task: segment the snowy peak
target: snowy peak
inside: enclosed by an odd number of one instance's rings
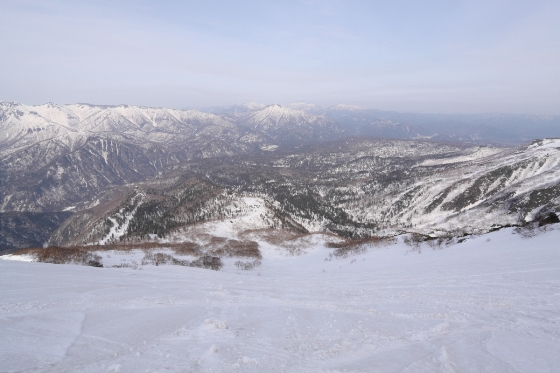
[[[283,107],[277,104],[273,104],[267,106],[262,109],[252,113],[248,117],[245,122],[251,126],[251,127],[265,129],[273,128],[277,129],[282,127],[289,123],[295,123],[300,124],[303,122],[308,122],[314,119],[313,117],[308,117],[305,113],[301,111]]]
[[[260,110],[251,113],[246,117],[245,122],[248,126],[265,130],[274,129],[280,129],[283,127],[294,127],[306,125],[310,125],[328,122],[330,120],[323,116],[319,116],[308,114],[303,111],[294,109],[276,104],[272,104],[267,106]]]

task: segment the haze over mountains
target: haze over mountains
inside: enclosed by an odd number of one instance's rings
[[[55,233],[57,243],[85,244],[102,239],[105,221],[114,215],[116,206],[135,208],[136,204],[151,201],[153,210],[145,211],[145,217],[129,216],[118,224],[136,220],[135,231],[127,225],[117,239],[148,234],[170,235],[175,228],[225,216],[230,204],[248,195],[259,195],[274,217],[269,225],[307,232],[326,231],[349,237],[380,234],[393,234],[400,229],[416,229],[431,232],[450,229],[449,224],[464,229],[483,216],[493,217],[476,229],[490,229],[490,225],[519,224],[533,209],[555,210],[558,194],[558,159],[556,141],[548,140],[516,147],[534,138],[560,137],[560,116],[458,115],[435,115],[382,112],[349,105],[338,105],[327,108],[301,102],[287,105],[246,104],[200,111],[128,106],[65,105],[47,104],[35,106],[3,102],[0,106],[0,211],[2,219],[1,243],[4,250],[43,244]],[[197,208],[184,206],[187,200],[173,201],[174,196],[201,188],[214,191],[203,195]],[[147,232],[147,222],[164,215],[167,223],[149,225],[154,232]],[[88,222],[88,232],[79,220]],[[222,200],[215,198],[226,195],[233,196]]]

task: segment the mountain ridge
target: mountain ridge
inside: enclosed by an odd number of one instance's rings
[[[0,233],[4,247],[25,246],[26,228],[32,244],[49,240],[58,224],[66,226],[93,207],[101,223],[90,229],[103,231],[103,219],[120,221],[98,205],[121,200],[138,186],[155,188],[178,176],[206,180],[206,187],[237,198],[262,198],[261,204],[269,209],[267,221],[275,227],[310,232],[328,232],[350,238],[384,234],[392,235],[403,229],[429,234],[453,231],[474,231],[497,225],[525,224],[540,212],[557,211],[559,174],[556,140],[542,140],[515,147],[494,146],[491,136],[508,136],[491,126],[462,125],[436,136],[428,128],[445,128],[448,118],[435,124],[402,120],[411,116],[384,117],[377,111],[344,105],[324,109],[312,104],[268,105],[253,103],[234,106],[217,113],[124,105],[100,106],[86,104],[26,106],[18,103],[0,102],[0,213],[6,223]],[[175,234],[164,227],[197,224],[212,217],[198,210],[187,220],[175,216],[173,199],[146,191],[153,202],[158,214],[146,213],[153,217],[165,214],[167,221],[153,225],[160,234]],[[222,209],[236,210],[229,206],[209,202],[208,209],[223,217]],[[151,226],[147,221],[131,217],[139,230]],[[67,234],[55,242],[82,244]],[[474,218],[486,222],[476,229],[471,224]],[[10,225],[14,221],[23,222],[20,231]],[[471,130],[480,131],[481,137],[475,142]],[[86,228],[78,225],[70,230],[77,233]],[[64,223],[60,220],[67,212],[72,213]],[[45,231],[40,230],[40,221],[45,221]]]

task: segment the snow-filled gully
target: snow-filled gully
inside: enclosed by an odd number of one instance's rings
[[[103,239],[99,240],[96,244],[104,245],[110,242],[117,240],[127,232],[128,226],[130,222],[134,216],[138,208],[142,203],[145,197],[145,194],[139,194],[140,201],[136,205],[133,210],[123,216],[124,222],[119,225],[118,221],[113,217],[108,217],[112,224],[112,225],[108,233]],[[122,209],[118,212],[122,217]]]

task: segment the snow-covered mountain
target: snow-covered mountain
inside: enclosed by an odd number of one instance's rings
[[[75,245],[95,243],[107,239],[107,221],[120,222],[114,230],[122,232],[112,240],[142,240],[152,234],[164,239],[182,240],[182,229],[196,224],[199,233],[209,234],[206,222],[221,221],[232,230],[235,226],[227,222],[242,218],[247,212],[241,208],[245,197],[258,198],[263,208],[257,219],[252,221],[253,228],[289,229],[304,233],[333,233],[342,237],[355,239],[412,232],[434,237],[446,237],[487,232],[501,227],[523,225],[547,214],[560,212],[560,140],[545,140],[514,149],[483,147],[470,147],[421,141],[389,140],[367,140],[358,138],[319,145],[311,145],[288,152],[253,154],[216,161],[212,159],[187,161],[174,170],[189,170],[189,174],[137,183],[106,192],[95,207],[83,209],[65,222],[50,240],[57,245]],[[124,210],[134,212],[126,219],[121,218]],[[251,227],[243,224],[238,233]],[[137,208],[138,200],[144,204]]]
[[[85,104],[65,105],[49,104],[34,106],[2,102],[0,106],[0,154],[17,151],[23,147],[50,140],[73,149],[75,144],[91,136],[118,138],[128,142],[142,145],[149,143],[187,145],[198,139],[211,136],[213,141],[223,136],[227,137],[230,148],[238,140],[243,143],[242,137],[245,133],[234,124],[222,116],[204,113],[194,110],[185,111],[161,108],[152,108],[122,105],[113,107],[109,106],[97,106]],[[224,150],[227,154],[228,145],[224,143]]]
[[[62,105],[49,104],[33,106],[5,102],[0,104],[0,170],[2,178],[0,211],[27,211],[40,212],[59,211],[66,206],[84,201],[109,187],[154,177],[161,168],[192,158],[226,156],[258,150],[259,146],[266,143],[266,136],[238,126],[223,116],[204,113],[194,110],[187,111],[129,106],[108,107],[82,104]]]
[[[329,232],[348,237],[391,234],[403,229],[431,234],[439,232],[488,230],[495,226],[523,224],[543,212],[555,212],[560,205],[558,140],[548,139],[515,148],[504,148],[410,139],[427,137],[418,126],[405,121],[380,118],[380,112],[344,105],[323,109],[316,105],[297,103],[284,106],[253,104],[238,105],[215,115],[194,110],[178,110],[129,106],[62,105],[50,104],[34,106],[2,102],[0,108],[0,218],[3,222],[0,240],[6,248],[25,246],[25,236],[35,245],[48,239],[70,213],[69,228],[56,242],[91,242],[104,232],[103,221],[118,218],[113,210],[132,194],[142,193],[152,205],[144,217],[131,216],[132,225],[122,232],[135,237],[149,227],[162,234],[171,234],[171,228],[213,219],[235,209],[224,203],[232,199],[259,196],[267,208],[270,226],[306,232]],[[200,200],[196,206],[184,207],[178,195],[193,193],[192,186],[203,182],[205,189],[219,191]],[[171,192],[169,188],[177,178],[190,181]],[[403,140],[384,140],[352,136],[398,137]]]
[[[333,139],[341,135],[342,131],[338,128],[335,122],[323,115],[317,115],[306,113],[304,111],[282,106],[277,104],[272,104],[260,109],[249,111],[239,116],[239,122],[244,126],[256,131],[265,133],[277,142],[283,143],[306,142],[313,142]]]

